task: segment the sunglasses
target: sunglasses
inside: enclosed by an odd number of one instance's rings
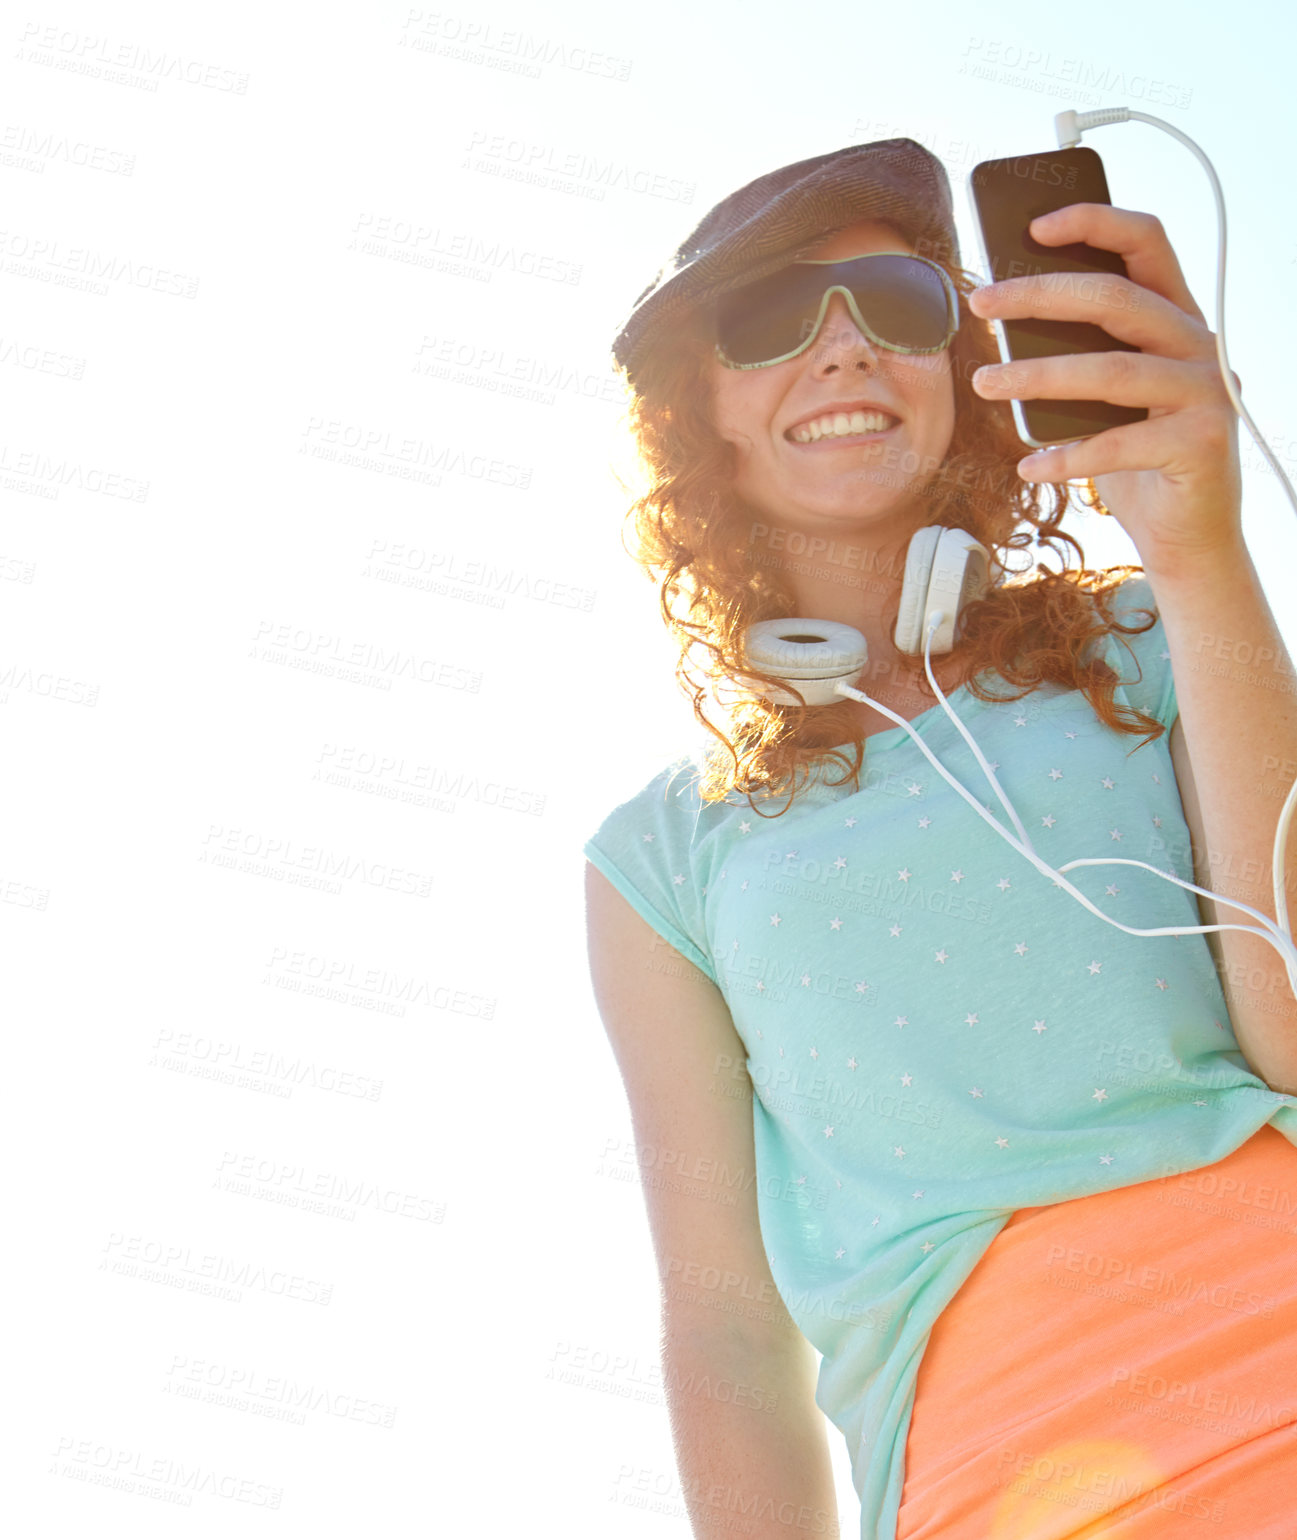
[[[807,350],[819,334],[833,294],[841,294],[856,326],[874,345],[905,354],[935,354],[947,348],[956,333],[959,319],[958,293],[945,270],[927,259],[905,253],[882,252],[837,261],[803,260],[721,296],[716,302],[716,354],[722,364],[733,369],[762,368],[788,360]]]

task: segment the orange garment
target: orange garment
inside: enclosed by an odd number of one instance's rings
[[[1226,1159],[1193,1172],[1015,1213],[936,1323],[921,1362],[909,1432],[896,1540],[1293,1540],[1297,1535],[1297,1147],[1267,1123]]]

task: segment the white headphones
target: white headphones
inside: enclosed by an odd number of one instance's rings
[[[918,530],[909,542],[900,607],[894,638],[897,649],[909,655],[922,655],[925,629],[938,612],[942,617],[929,649],[934,653],[950,652],[955,644],[959,616],[965,603],[983,596],[991,584],[992,557],[985,547],[964,530],[931,526]],[[755,623],[746,632],[744,652],[748,664],[795,684],[809,705],[828,705],[844,698],[836,686],[855,682],[869,659],[866,639],[856,628],[835,622],[795,617]],[[742,676],[736,682],[775,704],[797,705],[796,697],[778,687]]]

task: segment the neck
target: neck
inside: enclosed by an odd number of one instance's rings
[[[760,569],[778,580],[792,595],[790,614],[809,619],[838,622],[856,628],[866,639],[869,660],[857,687],[890,704],[921,693],[931,696],[921,654],[916,657],[899,652],[893,640],[893,627],[900,600],[910,539],[921,520],[887,543],[866,544],[848,533],[837,535],[802,535],[785,531],[778,550],[762,549],[757,560]],[[932,669],[944,691],[963,682],[963,665],[957,654],[932,654]]]

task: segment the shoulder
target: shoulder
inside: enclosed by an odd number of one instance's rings
[[[1150,581],[1141,571],[1123,576],[1114,584],[1104,589],[1098,612],[1109,624],[1108,639],[1117,644],[1118,651],[1138,656],[1147,651],[1154,641],[1160,646],[1163,633],[1156,597]]]
[[[1118,688],[1124,701],[1170,728],[1178,713],[1171,656],[1152,584],[1141,571],[1128,576],[1105,594],[1106,608],[1113,622],[1130,630],[1109,630],[1104,640],[1106,658],[1120,680]]]
[[[685,753],[662,766],[645,782],[631,783],[599,820],[581,847],[588,862],[616,889],[649,925],[714,981],[705,913],[706,859],[698,854],[703,837],[713,826],[717,805],[702,803],[696,786],[703,766],[696,753]]]
[[[1124,625],[1142,624],[1151,618],[1155,621],[1158,617],[1158,609],[1151,582],[1141,571],[1126,576],[1107,592],[1107,604],[1112,615]]]
[[[611,799],[588,825],[589,840],[608,846],[637,842],[648,845],[665,841],[675,848],[691,843],[698,825],[710,826],[716,805],[703,802],[698,789],[705,766],[703,746],[695,745],[659,766],[645,781],[641,775],[629,775],[611,789]]]

